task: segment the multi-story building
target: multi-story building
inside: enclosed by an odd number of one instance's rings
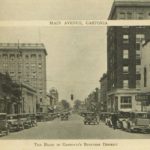
[[[150,111],[150,41],[146,41],[141,48],[141,94],[139,94],[139,99],[141,99],[142,107],[141,107],[143,111]]]
[[[47,95],[47,101],[49,113],[50,112],[56,111],[55,110],[58,104],[59,99],[59,95],[57,89],[53,87],[52,89],[51,87],[51,89]]]
[[[47,53],[45,48],[43,44],[41,43],[0,43],[0,72],[4,73],[8,72],[12,79],[20,84],[23,83],[27,84],[33,87],[37,92],[37,111],[44,111],[45,107],[46,93],[46,57]]]
[[[104,112],[108,112],[106,111],[110,108],[107,108],[108,104],[107,103],[107,75],[105,72],[102,77],[100,79],[100,110]]]
[[[108,102],[110,105],[110,111],[116,111],[120,110],[124,111],[137,110],[141,110],[141,106],[136,99],[136,94],[140,93],[141,73],[140,75],[141,62],[141,58],[140,45],[146,41],[150,39],[150,26],[112,26],[108,27],[107,38],[107,66],[108,74],[107,73],[108,80]],[[109,20],[138,19],[150,19],[150,2],[146,1],[123,1],[114,1],[109,17]]]

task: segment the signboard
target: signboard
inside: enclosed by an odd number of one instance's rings
[[[148,101],[149,97],[149,95],[141,94],[142,95],[138,94],[140,95],[136,95],[135,99],[138,101]]]

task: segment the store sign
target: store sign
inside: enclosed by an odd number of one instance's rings
[[[141,94],[140,94],[135,97],[137,101],[148,101],[149,97],[149,95]]]

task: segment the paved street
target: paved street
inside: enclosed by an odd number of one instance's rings
[[[114,129],[110,128],[103,123],[101,123],[98,125],[84,125],[83,123],[83,119],[81,116],[77,115],[71,115],[70,119],[67,121],[62,121],[59,119],[55,119],[54,121],[44,122],[40,122],[37,127],[35,127],[18,132],[10,133],[10,135],[2,137],[0,139],[148,139],[150,138],[150,134],[130,133],[118,129],[116,130],[112,130]]]

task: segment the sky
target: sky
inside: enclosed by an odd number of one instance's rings
[[[0,27],[0,42],[17,42],[18,40],[21,42],[42,42],[45,46],[48,53],[47,60],[47,92],[50,88],[54,87],[58,90],[60,99],[70,100],[70,94],[74,94],[74,98],[84,100],[88,95],[91,92],[97,87],[100,87],[99,80],[103,73],[105,73],[107,69],[107,52],[106,54],[107,48],[106,36],[107,32],[106,27],[98,26],[100,27]],[[104,0],[106,1],[98,0],[32,0],[0,0],[0,20],[39,20],[72,19],[82,20],[91,19],[107,19],[108,15],[110,11],[113,0]]]

